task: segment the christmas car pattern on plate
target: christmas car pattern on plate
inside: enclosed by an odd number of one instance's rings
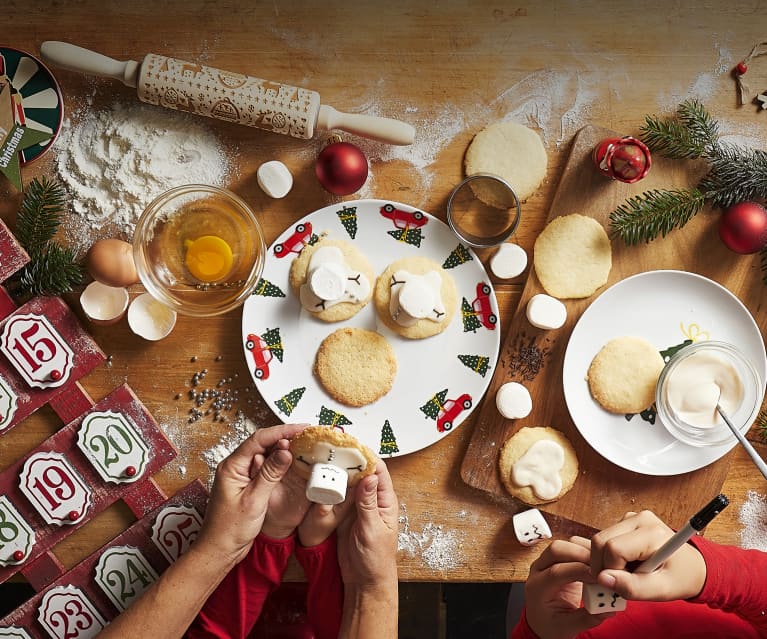
[[[384,457],[405,454],[427,447],[453,431],[467,418],[486,390],[499,353],[498,309],[492,286],[481,262],[439,219],[408,205],[378,200],[359,200],[324,207],[290,226],[273,244],[261,280],[244,308],[242,329],[244,354],[257,388],[275,414],[283,421],[303,421],[344,429]],[[372,302],[351,319],[336,323],[323,323],[304,310],[289,286],[290,262],[307,246],[326,236],[352,242],[370,261],[376,273],[381,273],[392,261],[411,256],[424,256],[442,265],[456,283],[460,305],[453,320],[443,333],[424,340],[408,340],[391,333],[378,319]],[[398,361],[398,372],[392,390],[377,402],[358,408],[340,405],[328,396],[312,373],[317,346],[329,334],[347,325],[376,330],[390,340]]]

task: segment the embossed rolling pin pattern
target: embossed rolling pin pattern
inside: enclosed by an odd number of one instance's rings
[[[47,41],[41,44],[41,57],[47,64],[87,74],[113,78],[137,89],[139,99],[151,104],[232,122],[304,139],[312,138],[318,129],[337,129],[396,145],[408,145],[414,141],[414,128],[409,124],[393,119],[340,112],[330,106],[321,104],[318,92],[149,53],[140,63],[132,60],[118,61],[98,53],[65,42]]]

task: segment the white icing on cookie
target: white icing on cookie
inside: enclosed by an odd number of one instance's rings
[[[436,322],[441,322],[445,316],[445,308],[441,296],[442,279],[439,273],[435,271],[430,271],[423,275],[417,275],[405,270],[398,270],[393,275],[390,284],[390,295],[389,310],[394,321],[401,326],[406,327],[412,326],[420,319],[426,319]]]
[[[310,312],[319,312],[343,302],[359,303],[370,295],[371,285],[368,279],[363,273],[355,271],[348,265],[341,249],[334,246],[323,246],[315,250],[311,256],[308,264],[306,282],[299,288],[299,298],[303,308]]]
[[[338,447],[331,443],[321,441],[315,443],[311,451],[308,455],[299,455],[297,458],[299,462],[311,467],[315,464],[330,464],[346,471],[350,479],[364,470],[367,466],[367,460],[359,449],[351,447]]]
[[[512,481],[519,486],[530,486],[535,494],[539,499],[548,500],[556,498],[562,489],[562,482],[559,471],[564,466],[564,450],[558,443],[550,440],[546,439],[536,441],[512,467]]]

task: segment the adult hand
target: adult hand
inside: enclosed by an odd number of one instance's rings
[[[303,429],[304,425],[281,425],[257,430],[218,466],[203,526],[195,545],[207,547],[222,557],[222,561],[237,563],[244,558],[262,527],[273,497],[277,500],[281,493],[277,489],[292,463],[292,457],[288,449],[290,439]]]
[[[589,629],[597,626],[612,614],[590,615],[581,605],[583,581],[594,582],[589,569],[590,552],[588,539],[573,536],[569,541],[559,540],[553,541],[537,560],[532,563],[525,587],[526,618],[529,626],[541,639],[569,639]]]
[[[690,598],[698,595],[704,586],[706,577],[706,564],[700,552],[691,544],[685,544],[655,571],[648,574],[625,571],[628,562],[641,561],[648,558],[673,535],[674,531],[649,510],[638,513],[630,512],[618,523],[594,535],[591,545],[591,570],[598,583],[613,590],[628,599],[664,601]]]
[[[397,581],[397,567],[396,560],[398,529],[398,502],[391,478],[384,462],[379,460],[375,473],[365,477],[357,484],[356,489],[347,499],[354,499],[357,514],[349,517],[341,523],[338,533],[339,562],[343,580],[346,585],[373,586],[389,580]]]

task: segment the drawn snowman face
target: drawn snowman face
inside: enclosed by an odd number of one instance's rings
[[[367,467],[367,461],[363,454],[356,448],[350,447],[338,447],[331,443],[321,441],[315,443],[309,455],[299,455],[296,460],[308,466],[312,466],[316,464],[325,464],[332,465],[340,469],[345,471],[350,479]]]
[[[348,481],[348,476],[345,470],[332,464],[321,463],[317,463],[312,466],[311,472],[306,489],[306,495],[309,500],[313,502],[328,505],[332,505],[340,503],[345,500],[346,489]]]

